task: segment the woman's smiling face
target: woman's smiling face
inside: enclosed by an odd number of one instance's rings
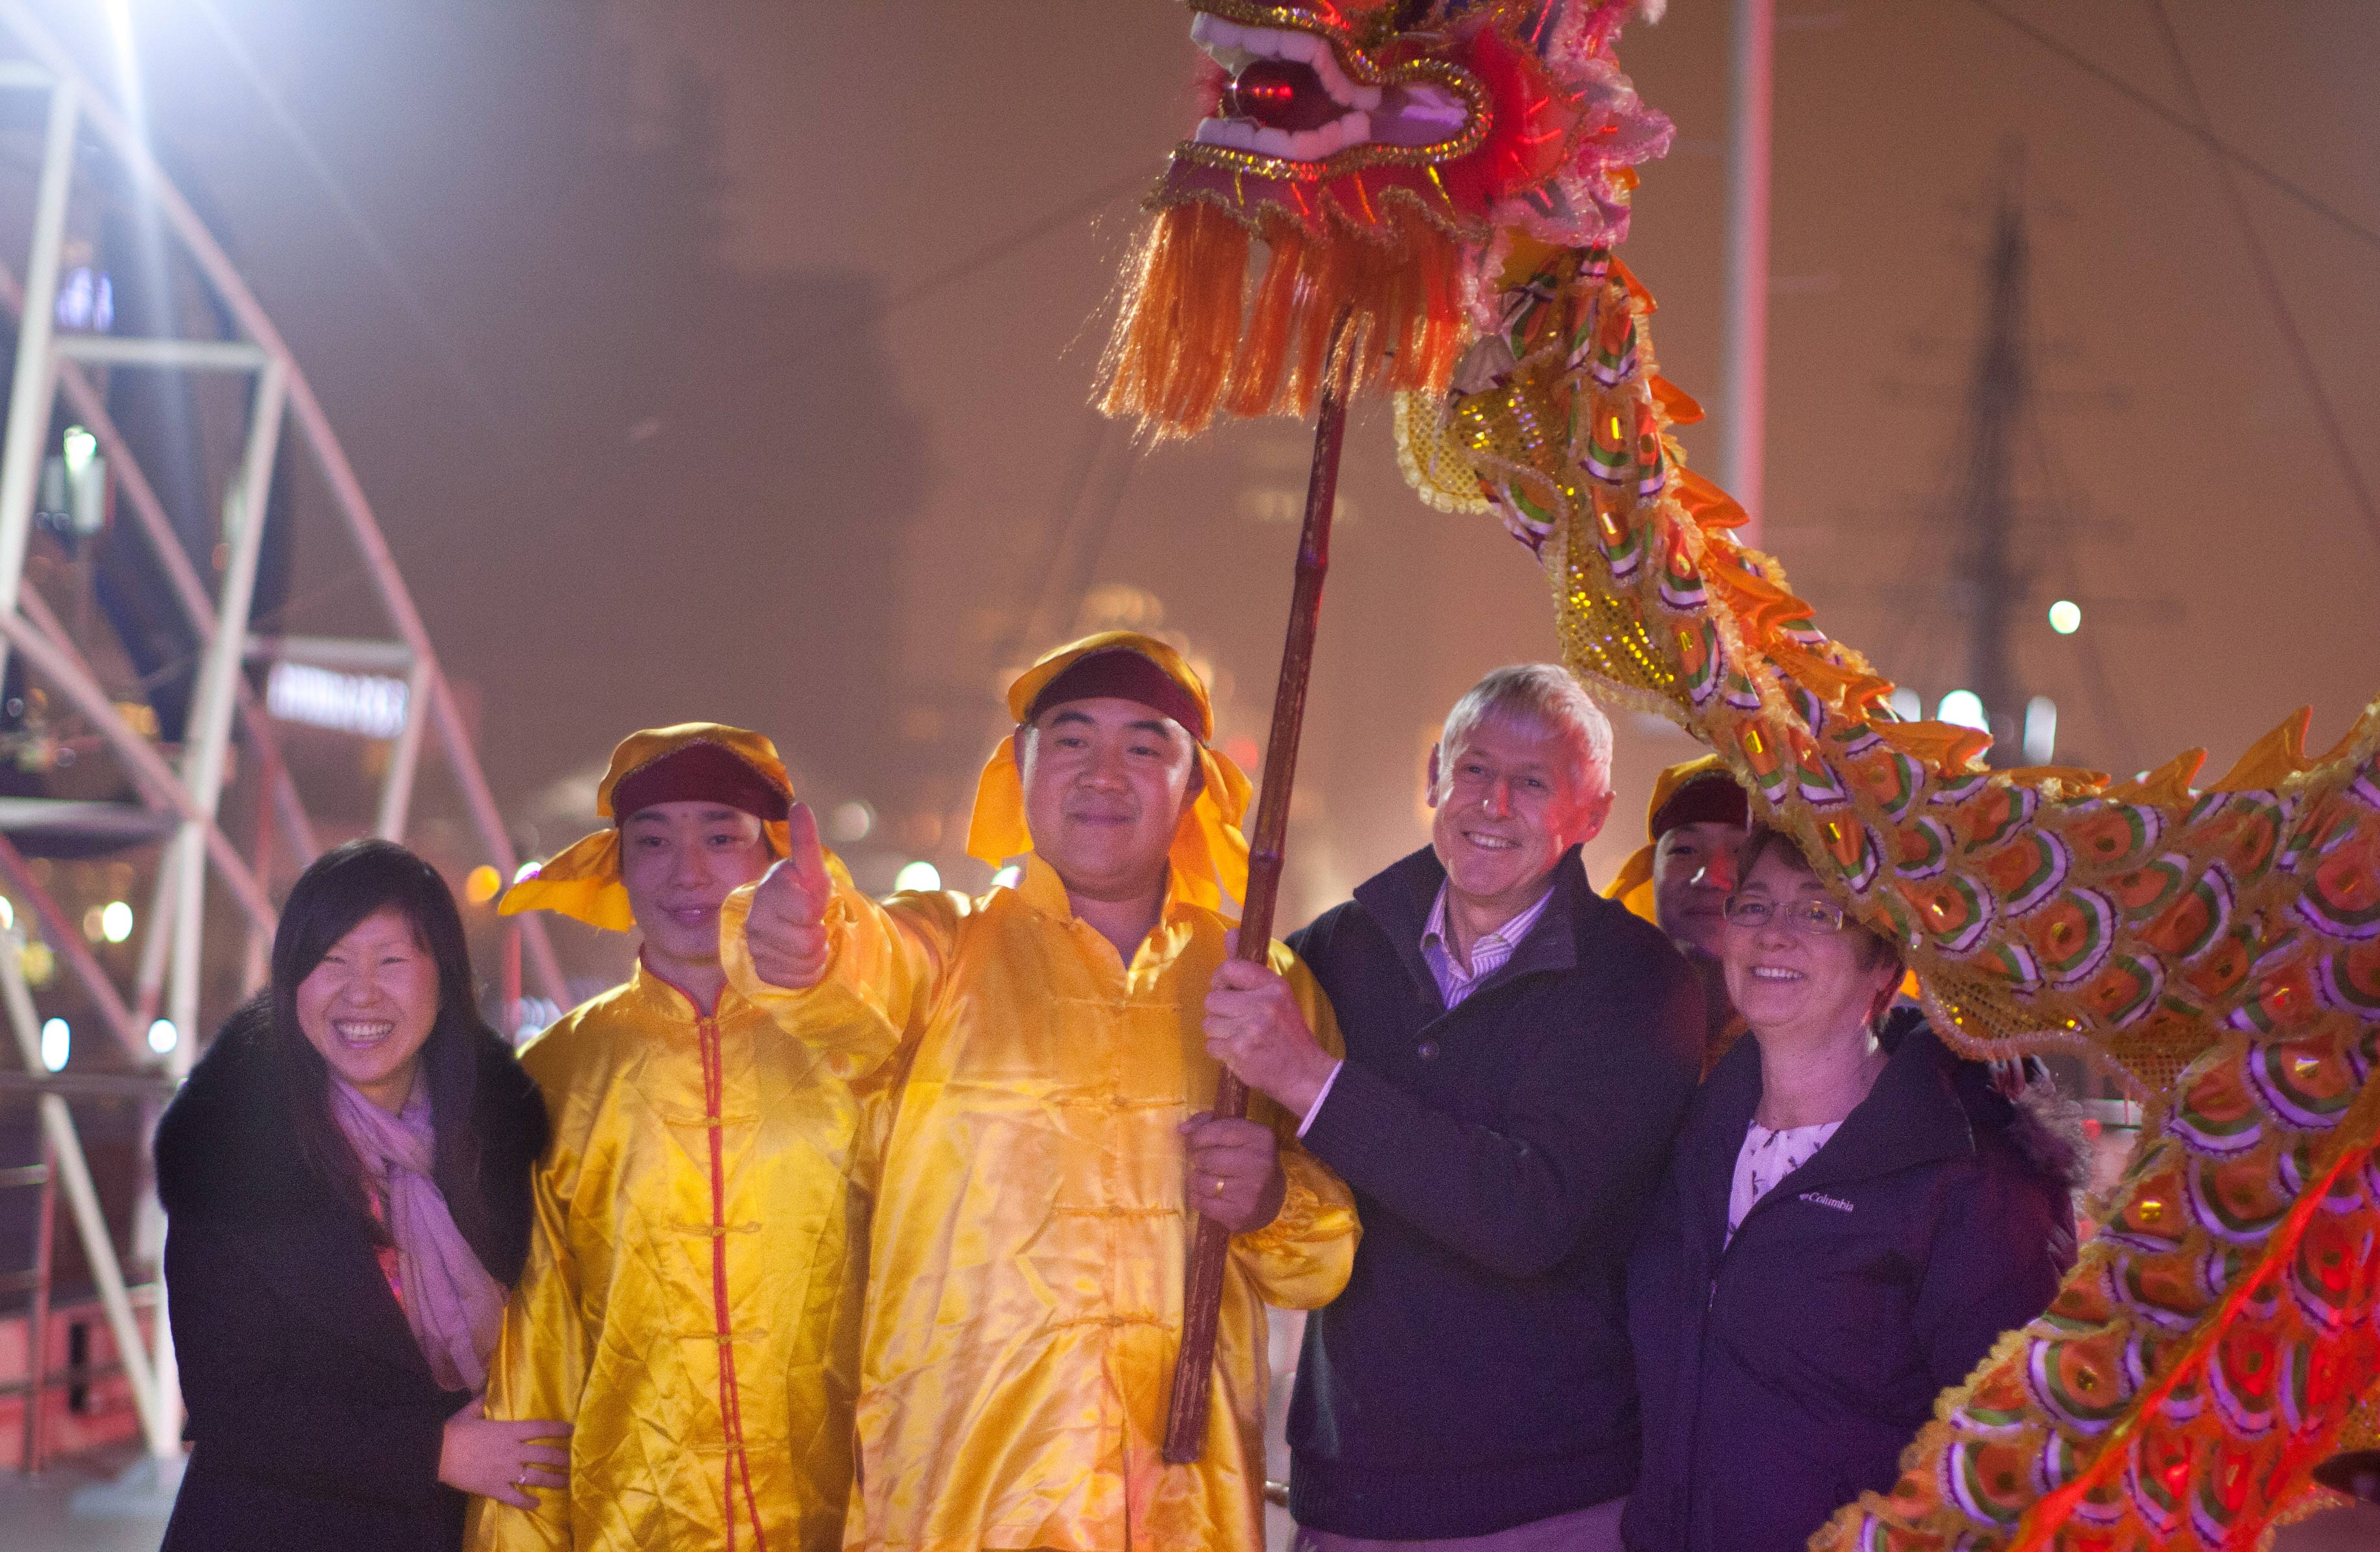
[[[1873,935],[1852,921],[1830,932],[1806,931],[1808,907],[1832,907],[1831,898],[1788,844],[1765,845],[1732,898],[1722,954],[1729,996],[1755,1035],[1795,1042],[1837,1037],[1864,1025],[1886,988],[1899,982],[1900,969],[1889,954],[1878,959]],[[1767,921],[1751,924],[1732,919],[1734,904],[1768,906]]]
[[[334,1072],[382,1109],[394,1113],[401,1110],[413,1086],[419,1053],[436,1020],[440,992],[436,962],[419,940],[410,919],[395,906],[386,906],[368,916],[336,942],[298,986],[295,1000],[300,1032]]]

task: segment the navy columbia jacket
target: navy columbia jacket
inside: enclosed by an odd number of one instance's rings
[[[1726,1228],[1734,1165],[1762,1093],[1757,1041],[1739,1040],[1699,1092],[1629,1271],[1629,1322],[1644,1408],[1644,1463],[1622,1528],[1630,1552],[1797,1552],[1832,1514],[1864,1490],[1889,1491],[1900,1454],[1931,1414],[1937,1392],[1964,1381],[2003,1334],[2046,1309],[2076,1254],[2072,1196],[2082,1152],[2030,1099],[2013,1103],[1990,1087],[1989,1068],[1952,1054],[1920,1020],[1903,1019],[1887,1033],[1891,1053],[1872,1091],[1822,1149],[1753,1206],[1730,1243]]]

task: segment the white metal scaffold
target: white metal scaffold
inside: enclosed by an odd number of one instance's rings
[[[179,1079],[195,1056],[208,884],[233,901],[252,944],[270,940],[275,911],[264,870],[242,852],[217,819],[235,730],[259,758],[281,841],[301,864],[318,851],[314,826],[245,670],[257,659],[394,668],[408,690],[377,800],[376,834],[404,840],[425,738],[432,732],[462,792],[483,860],[509,880],[516,862],[454,695],[365,494],[321,405],[277,330],[219,245],[125,120],[18,0],[0,0],[0,96],[44,104],[30,249],[19,275],[0,266],[0,301],[18,321],[0,457],[0,651],[98,731],[138,798],[137,804],[0,798],[0,883],[32,910],[42,935],[137,1068]],[[24,579],[40,480],[54,414],[61,402],[95,438],[116,492],[117,510],[143,529],[200,654],[185,737],[177,751],[126,720],[72,634]],[[78,185],[100,158],[111,162],[128,190],[236,324],[237,338],[128,337],[55,327],[68,211]],[[94,369],[244,376],[251,385],[244,446],[225,490],[228,535],[212,588],[201,578],[92,377]],[[249,629],[272,471],[285,432],[310,456],[389,624],[389,641],[260,638]],[[38,1101],[42,1141],[93,1277],[152,1456],[178,1456],[181,1407],[168,1322],[158,1304],[153,1343],[145,1343],[66,1098],[47,1092]],[[161,837],[164,849],[130,990],[118,987],[7,835],[30,830]],[[44,1075],[38,1015],[15,944],[0,942],[0,1008],[35,1082]],[[521,920],[526,968],[546,997],[567,1001],[562,974],[540,920]],[[180,1035],[163,1055],[151,1050],[146,1030],[160,1008]]]

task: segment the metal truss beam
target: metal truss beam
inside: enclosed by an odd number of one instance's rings
[[[79,365],[68,360],[59,364],[58,386],[78,417],[96,437],[121,495],[140,526],[196,638],[202,641],[212,637],[215,610],[152,486],[106,409],[104,398]],[[277,733],[243,678],[237,688],[243,735],[269,760],[274,812],[301,865],[320,852],[310,822],[281,753]],[[13,274],[0,264],[0,304],[16,316],[23,312],[23,293]]]
[[[253,372],[264,367],[270,358],[255,345],[234,341],[171,338],[146,338],[97,335],[70,335],[57,338],[55,346],[61,359],[96,365],[121,365],[200,371]]]

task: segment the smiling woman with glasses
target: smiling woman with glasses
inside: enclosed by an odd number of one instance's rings
[[[1999,1337],[2044,1310],[2074,1254],[2072,1193],[2082,1168],[2080,1142],[2038,1088],[2013,1100],[1995,1086],[1989,1068],[1952,1053],[1911,1008],[1893,1008],[1904,971],[1893,943],[1865,928],[1813,874],[1791,837],[1760,831],[1747,846],[1737,886],[1725,902],[1721,956],[1729,995],[1749,1028],[1700,1090],[1629,1271],[1629,1321],[1644,1408],[1644,1460],[1622,1530],[1632,1552],[1788,1552],[1863,1490],[1889,1490],[1900,1451],[1930,1416],[1936,1393],[1964,1379]]]

